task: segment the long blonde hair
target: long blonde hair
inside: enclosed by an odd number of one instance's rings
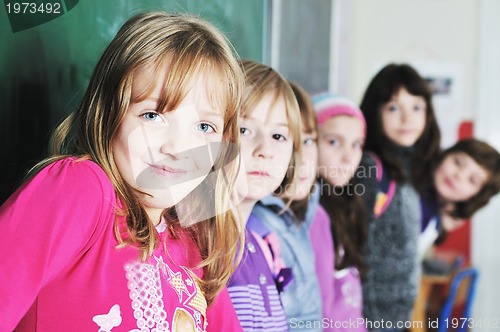
[[[50,150],[53,156],[38,165],[35,171],[58,159],[71,155],[89,159],[100,165],[110,179],[123,206],[122,214],[126,215],[128,235],[123,237],[116,224],[114,232],[122,245],[133,244],[140,249],[142,259],[148,258],[159,243],[154,227],[137,197],[137,192],[121,176],[113,159],[112,143],[130,103],[133,74],[145,68],[153,69],[158,77],[166,72],[160,69],[167,68],[163,91],[158,104],[158,110],[174,110],[188,92],[189,84],[196,75],[202,74],[208,81],[210,102],[225,107],[222,111],[224,116],[223,142],[229,146],[238,144],[239,130],[236,122],[240,105],[243,76],[229,43],[219,31],[208,23],[198,18],[183,14],[172,14],[160,12],[137,14],[128,20],[120,29],[101,57],[92,76],[83,100],[77,110],[62,122],[52,136]],[[209,304],[226,283],[232,273],[239,258],[238,243],[242,236],[235,219],[231,213],[229,195],[235,180],[236,172],[231,165],[236,157],[237,149],[222,148],[212,169],[219,173],[215,181],[215,216],[187,228],[200,250],[204,272],[203,280],[198,280]],[[159,80],[157,76],[145,93],[149,94]],[[167,211],[163,214],[168,218],[172,211]]]
[[[289,129],[293,139],[293,152],[286,176],[280,186],[274,193],[286,200],[288,206],[290,203],[294,194],[289,196],[288,193],[294,193],[299,180],[299,171],[302,146],[301,141],[301,117],[299,107],[293,91],[286,79],[280,74],[272,68],[260,63],[249,60],[243,60],[240,64],[244,71],[245,77],[245,96],[242,105],[242,117],[250,116],[260,101],[269,93],[274,93],[271,108],[281,97],[285,103]]]

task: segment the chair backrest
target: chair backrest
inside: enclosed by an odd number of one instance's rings
[[[472,266],[461,270],[454,276],[449,290],[449,294],[442,308],[440,316],[438,332],[446,332],[450,327],[460,332],[467,332],[471,310],[475,295],[478,276],[478,270]],[[458,290],[462,284],[466,283],[468,281],[468,287],[466,291],[464,307],[463,311],[460,315],[460,319],[457,321],[453,321],[451,316]]]

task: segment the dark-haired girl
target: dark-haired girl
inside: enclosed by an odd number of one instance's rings
[[[488,203],[491,198],[500,191],[500,153],[485,142],[473,138],[462,140],[444,151],[436,161],[428,181],[430,187],[422,196],[422,234],[419,240],[419,249],[421,257],[438,237],[442,238],[461,225],[477,211]]]
[[[406,64],[388,64],[376,74],[367,87],[360,106],[367,122],[367,132],[365,148],[372,153],[374,157],[367,156],[362,159],[361,166],[372,165],[375,159],[379,165],[378,172],[383,172],[385,178],[396,185],[390,194],[384,193],[378,187],[374,214],[370,220],[364,255],[367,271],[363,284],[364,312],[368,329],[375,331],[402,331],[404,322],[409,321],[417,294],[420,271],[417,254],[421,215],[419,196],[423,176],[428,170],[431,162],[439,153],[440,135],[431,100],[431,93],[426,82],[415,69]],[[361,183],[367,182],[374,172],[364,172],[365,178],[360,178]],[[366,193],[373,192],[373,188],[366,188]],[[384,211],[379,211],[380,206],[384,206]]]

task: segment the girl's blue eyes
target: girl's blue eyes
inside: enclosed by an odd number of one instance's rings
[[[362,149],[363,147],[363,143],[361,142],[356,142],[352,144],[352,148],[357,149]],[[329,144],[335,147],[340,146],[340,144],[341,144],[339,140],[331,140],[330,139]]]
[[[330,145],[337,146],[339,145],[339,141],[337,140],[330,140],[329,143]]]
[[[354,142],[353,147],[357,149],[362,149],[363,147],[363,143],[359,142],[355,143]]]
[[[216,132],[215,128],[211,125],[207,123],[201,123],[197,125],[198,130],[199,130],[206,133],[212,133]]]
[[[273,133],[272,138],[278,141],[285,141],[287,140],[286,136],[285,136],[281,134],[274,134]],[[248,135],[250,134],[250,130],[248,128],[244,127],[240,127],[240,134],[243,135]]]
[[[147,112],[141,115],[145,120],[151,121],[154,121],[161,120],[161,119],[158,113],[154,112]]]
[[[164,121],[162,117],[156,112],[151,112],[146,112],[142,114],[141,113],[141,117],[145,119],[146,121],[155,122],[161,121],[162,122]],[[212,125],[208,123],[203,122],[198,124],[197,125],[197,129],[202,132],[207,133],[212,133],[216,132],[216,128]]]
[[[316,140],[313,138],[308,138],[303,141],[303,145],[311,145],[316,143]]]
[[[272,135],[273,139],[280,141],[286,141],[286,137],[284,135],[278,134],[274,134]]]

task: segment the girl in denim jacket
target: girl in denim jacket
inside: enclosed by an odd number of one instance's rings
[[[311,225],[315,217],[319,199],[319,194],[315,184],[316,178],[317,152],[317,129],[315,112],[309,96],[302,88],[294,83],[290,83],[297,99],[301,114],[302,123],[301,142],[302,148],[301,163],[298,169],[300,180],[296,188],[281,186],[279,192],[261,199],[254,208],[253,213],[271,232],[269,236],[262,234],[267,239],[272,238],[273,234],[277,234],[280,254],[285,266],[292,269],[293,282],[281,293],[281,297],[291,330],[296,331],[322,331],[322,304],[320,290],[316,273],[314,253],[309,234]],[[286,199],[292,199],[291,204],[286,204]],[[270,239],[271,247],[277,247]],[[255,229],[255,224],[249,226]]]

